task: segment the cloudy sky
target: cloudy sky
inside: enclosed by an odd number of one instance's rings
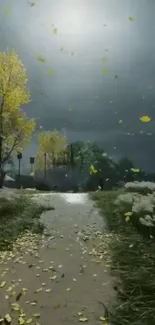
[[[37,129],[44,130],[58,129],[68,137],[69,141],[82,140],[98,141],[110,156],[117,159],[123,156],[127,156],[135,162],[136,167],[145,168],[150,171],[155,170],[155,45],[154,37],[155,33],[155,0],[37,0],[36,2],[24,0],[1,0],[0,11],[0,50],[4,51],[7,47],[16,49],[27,70],[31,95],[31,102],[24,109],[29,117],[35,117],[37,121]],[[37,148],[35,137],[25,153],[25,165],[29,155],[36,154]],[[144,115],[148,115],[152,118],[150,123],[143,123],[138,119]],[[38,57],[43,58],[39,62]]]

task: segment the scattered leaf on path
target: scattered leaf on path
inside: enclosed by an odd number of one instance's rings
[[[11,323],[12,319],[10,315],[11,314],[6,314],[4,318],[5,319],[7,323]]]
[[[50,276],[50,280],[56,280],[57,278],[57,276],[55,275],[51,277]]]
[[[19,317],[19,319],[18,320],[20,325],[23,325],[25,323],[25,319],[24,321],[23,317]]]
[[[2,288],[6,285],[6,281],[2,281],[0,284],[0,288]]]
[[[40,313],[37,313],[33,314],[33,317],[38,318],[40,317]]]
[[[38,293],[42,291],[44,289],[40,288],[36,290],[35,293]]]
[[[87,322],[88,320],[89,319],[85,317],[82,317],[78,320],[81,322]]]
[[[26,322],[26,324],[31,324],[33,321],[32,317],[31,319],[30,317]]]

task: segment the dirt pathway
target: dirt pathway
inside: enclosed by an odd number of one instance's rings
[[[38,201],[50,202],[54,206],[55,210],[44,213],[42,217],[47,229],[45,234],[40,241],[37,236],[32,236],[28,235],[17,243],[12,253],[2,254],[0,263],[0,317],[4,317],[7,312],[12,318],[12,324],[17,324],[17,319],[21,325],[25,323],[33,324],[50,325],[75,324],[80,322],[87,322],[91,325],[100,324],[107,324],[99,318],[105,316],[105,309],[101,303],[108,305],[115,299],[115,293],[113,289],[111,277],[103,255],[97,255],[95,247],[100,243],[102,228],[104,227],[102,218],[99,215],[97,209],[93,207],[93,202],[88,198],[87,194],[51,194],[45,195],[41,194]]]

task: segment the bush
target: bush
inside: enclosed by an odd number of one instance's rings
[[[10,249],[13,243],[17,238],[20,235],[26,231],[30,231],[33,233],[42,233],[44,228],[43,224],[39,221],[40,214],[48,208],[44,208],[46,207],[39,206],[28,198],[21,196],[21,197],[14,199],[10,201],[4,198],[0,198],[0,250],[6,249]]]
[[[115,288],[118,294],[118,299],[114,314],[111,314],[110,325],[126,325],[130,324],[135,325],[155,325],[155,267],[155,245],[152,239],[148,238],[144,238],[141,234],[137,232],[137,228],[133,226],[132,222],[128,223],[125,220],[125,216],[122,217],[122,202],[129,204],[131,204],[133,195],[125,196],[126,200],[121,196],[121,204],[116,205],[116,202],[119,193],[112,191],[114,192],[99,192],[92,195],[93,199],[97,200],[97,204],[106,218],[107,224],[110,231],[109,238],[110,237],[108,254],[111,256],[111,266],[114,273],[114,270],[121,280],[121,289],[118,284]],[[104,244],[103,246],[103,253],[104,251]]]

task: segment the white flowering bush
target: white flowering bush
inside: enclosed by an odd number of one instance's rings
[[[136,181],[132,182],[129,182],[125,184],[125,190],[128,192],[137,192],[143,194],[151,193],[155,192],[155,183],[151,182],[147,182],[143,181],[141,182]]]
[[[130,192],[119,195],[115,201],[116,209],[116,210],[124,219],[127,222],[131,221],[133,225],[137,227],[140,230],[150,235],[155,234],[155,193],[144,195],[141,194],[136,192]]]

